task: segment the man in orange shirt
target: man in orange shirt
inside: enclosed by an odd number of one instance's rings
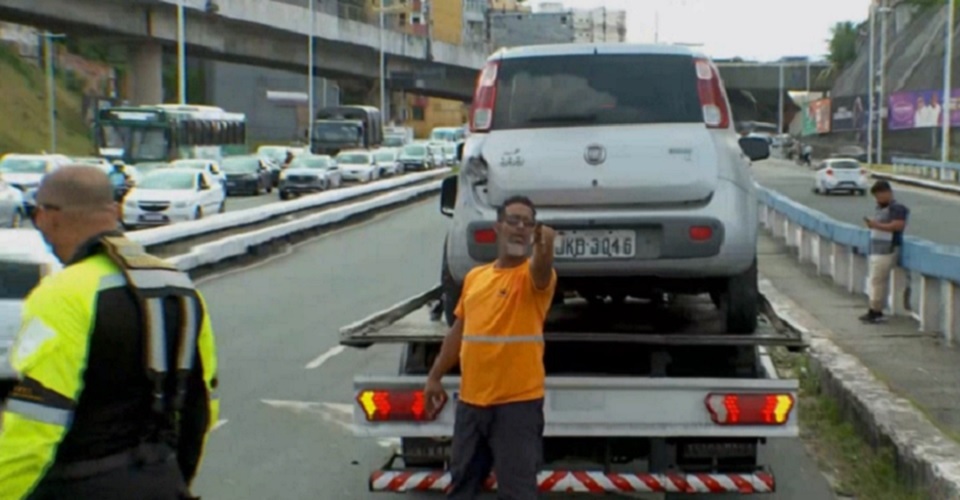
[[[474,499],[492,470],[497,478],[499,497],[516,500],[535,499],[538,493],[537,476],[542,462],[543,408],[545,380],[543,326],[553,298],[557,279],[553,266],[555,230],[536,222],[536,209],[528,197],[510,197],[498,210],[495,228],[498,236],[498,258],[492,263],[474,268],[465,277],[460,300],[455,311],[456,319],[429,374],[425,389],[428,412],[434,412],[446,397],[441,381],[442,376],[459,363],[461,370],[461,388],[456,412],[451,465],[452,482],[448,499]]]

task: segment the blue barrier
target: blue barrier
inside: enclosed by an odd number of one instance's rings
[[[868,254],[870,235],[868,229],[835,220],[823,213],[800,204],[778,192],[757,185],[758,197],[761,203],[782,214],[794,224],[814,233],[825,239],[847,247],[856,249],[857,253],[864,255]],[[960,284],[960,247],[943,245],[906,235],[901,255],[901,268],[932,278],[945,280]]]
[[[916,159],[905,157],[898,157],[896,156],[891,158],[894,165],[899,165],[923,167],[927,168],[942,169],[960,171],[960,163],[954,162],[944,162],[933,160]]]

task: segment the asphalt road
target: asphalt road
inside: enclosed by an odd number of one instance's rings
[[[437,211],[435,198],[312,241],[259,266],[206,280],[200,285],[213,316],[220,355],[221,424],[209,439],[205,462],[193,490],[205,498],[259,499],[270,498],[297,499],[335,498],[348,499],[393,498],[388,494],[373,495],[366,490],[368,474],[383,464],[394,442],[355,438],[349,430],[353,375],[362,374],[396,374],[399,361],[399,347],[373,347],[367,350],[339,349],[338,328],[436,284],[446,221]],[[779,493],[764,498],[799,500],[835,498],[825,480],[798,440],[781,440],[768,445],[763,459],[777,473]]]
[[[869,194],[865,197],[842,194],[834,194],[829,196],[817,195],[812,192],[814,173],[807,167],[800,166],[788,161],[773,159],[754,163],[753,168],[756,180],[763,186],[775,190],[796,201],[844,222],[861,225],[864,216],[872,216],[875,204]],[[896,198],[911,210],[907,234],[943,244],[960,245],[960,224],[956,224],[956,215],[960,209],[960,196],[897,184],[893,185]]]

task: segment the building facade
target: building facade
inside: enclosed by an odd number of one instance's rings
[[[572,43],[575,39],[574,21],[572,13],[568,11],[552,12],[492,11],[489,15],[491,45],[493,50],[512,46]]]
[[[573,9],[575,42],[593,42],[622,43],[626,41],[626,12],[622,10],[612,10],[603,7],[587,10]]]

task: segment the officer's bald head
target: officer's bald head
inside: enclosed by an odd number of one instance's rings
[[[113,188],[106,174],[96,167],[76,165],[63,167],[46,175],[42,181],[36,195],[37,213],[33,223],[52,247],[60,260],[65,262],[69,260],[84,243],[101,234],[117,229],[119,214],[118,205],[114,202]]]
[[[70,166],[59,169],[45,176],[38,189],[36,198],[38,206],[46,205],[52,208],[70,212],[84,212],[89,213],[111,209],[114,203],[112,186],[107,176],[103,171],[96,167],[83,165],[85,166]]]

